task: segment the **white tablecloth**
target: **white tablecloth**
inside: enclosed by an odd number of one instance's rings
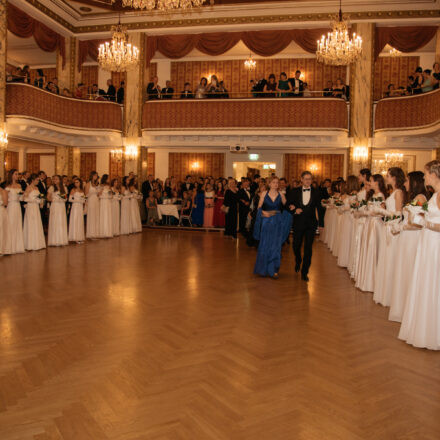
[[[179,216],[179,211],[181,207],[181,205],[162,204],[163,205],[157,205],[158,218],[161,219],[163,215],[168,216],[172,216],[177,219],[181,218]]]

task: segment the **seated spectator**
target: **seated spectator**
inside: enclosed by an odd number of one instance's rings
[[[126,82],[122,81],[120,82],[120,86],[117,91],[116,99],[118,104],[122,104],[124,103],[125,87],[125,83]]]
[[[96,83],[92,85],[89,92],[89,95],[91,99],[97,99],[99,96],[99,92],[98,83],[97,85]]]
[[[181,93],[180,99],[193,99],[194,97],[194,96],[191,90],[191,86],[189,82],[186,82],[184,85],[184,89]]]
[[[225,87],[224,82],[222,81],[220,81],[219,85],[219,89],[218,98],[227,99],[229,98],[229,94]]]
[[[180,215],[188,216],[191,214],[192,206],[192,191],[184,191],[182,197],[182,207],[180,213]]]
[[[280,73],[280,78],[278,84],[277,89],[278,93],[279,91],[280,97],[289,97],[291,92],[292,92],[292,87],[290,82],[289,81],[285,72]]]
[[[154,191],[149,191],[149,196],[146,201],[147,215],[147,224],[151,226],[152,226],[157,223],[159,219],[158,215],[157,206],[157,201],[154,195]]]
[[[303,96],[303,82],[300,78],[301,74],[301,70],[296,70],[294,78],[289,79],[290,82],[292,87],[292,94],[291,96],[295,97],[299,97]]]
[[[147,87],[147,100],[155,100],[160,98],[161,91],[161,87],[158,84],[158,78],[156,75],[154,78],[153,76],[153,81],[148,84]]]
[[[74,97],[80,99],[85,99],[86,97],[86,88],[84,84],[85,83],[78,83],[78,85],[75,91]]]
[[[172,81],[168,80],[166,82],[166,87],[162,89],[162,99],[171,99],[173,98],[174,90],[171,86],[171,82]]]
[[[389,97],[400,96],[400,93],[397,89],[396,91],[395,85],[391,83],[387,87],[387,91],[385,94],[386,97]]]
[[[440,63],[436,62],[433,65],[433,70],[432,75],[433,77],[434,89],[438,89],[440,85]]]
[[[53,88],[54,92],[52,92],[58,94],[61,92],[59,91],[58,78],[56,77],[52,79]]]
[[[68,97],[72,97],[72,94],[69,89],[65,88],[64,87],[62,94],[62,96]]]
[[[333,89],[333,97],[339,98],[346,99],[346,87],[343,82],[342,79],[338,78],[336,81],[336,83]]]
[[[404,94],[408,95],[412,95],[413,93],[413,87],[412,87],[414,83],[414,76],[410,75],[407,80],[406,93]]]
[[[418,66],[415,72],[414,81],[412,85],[412,94],[421,94],[422,92],[422,85],[424,81],[423,75],[423,71],[422,67]]]
[[[219,92],[219,81],[216,75],[212,75],[211,77],[211,81],[208,86],[207,89],[207,97],[210,98],[218,98]]]
[[[274,74],[273,73],[269,75],[267,84],[264,87],[264,95],[267,97],[276,97],[277,85],[276,79]]]
[[[303,92],[303,96],[306,97],[312,97],[312,94],[310,90],[307,82],[304,82],[303,85],[304,89]]]
[[[59,90],[57,86],[51,81],[49,81],[44,89],[52,93],[57,94],[59,93]]]
[[[24,78],[24,82],[28,84],[30,84],[30,72],[29,67],[30,66],[26,65],[21,69],[21,74]]]
[[[323,97],[332,97],[333,95],[333,83],[330,79],[328,82],[327,80],[327,87],[323,89]]]
[[[37,76],[35,80],[34,81],[34,86],[38,87],[43,89],[45,87],[46,83],[46,78],[44,74],[42,69],[37,69]]]
[[[108,78],[107,83],[108,88],[106,94],[106,99],[113,102],[116,102],[116,88],[115,88],[111,79],[109,79]]]
[[[264,87],[266,86],[267,82],[267,81],[262,74],[259,79],[256,81],[252,80],[250,81],[251,87],[251,92],[255,98],[263,97]]]
[[[423,80],[424,80],[421,87],[423,93],[428,92],[433,90],[433,79],[431,75],[431,71],[430,69],[426,69],[423,73]]]
[[[200,82],[196,90],[195,94],[195,98],[198,99],[203,99],[207,98],[207,94],[208,84],[207,78],[203,77],[202,77]]]

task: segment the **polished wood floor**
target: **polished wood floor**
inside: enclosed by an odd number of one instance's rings
[[[279,281],[252,276],[255,251],[242,244],[226,240],[219,234],[148,230],[138,235],[0,258],[0,440],[142,440],[208,440],[212,439],[241,440],[440,439],[440,353],[416,349],[397,339],[399,324],[387,321],[387,309],[374,304],[370,295],[359,292],[322,243],[316,243],[310,284],[304,284],[294,272],[291,249],[286,249]]]

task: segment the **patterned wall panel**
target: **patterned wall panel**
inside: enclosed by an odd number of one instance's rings
[[[190,174],[196,176],[212,176],[216,178],[224,176],[225,157],[225,153],[169,153],[169,176],[173,176],[179,179],[184,179],[185,176]]]
[[[123,170],[122,155],[115,155],[111,153],[109,153],[109,174],[110,180],[116,178],[122,178],[123,176]]]
[[[157,63],[151,63],[149,69],[149,81],[153,81],[152,80],[157,74]]]
[[[124,72],[111,72],[111,78],[114,85],[117,91],[122,81],[126,82],[126,73]]]
[[[334,180],[343,175],[344,167],[344,154],[284,154],[284,176],[288,179],[289,183],[293,179],[299,180],[302,172],[306,170],[310,170],[315,165],[317,169],[313,173],[314,179],[319,182],[324,179],[327,178]]]
[[[57,78],[56,68],[43,68],[43,73],[46,77],[46,83],[53,80],[56,76]],[[29,69],[30,75],[31,84],[33,85],[34,84],[34,80],[36,79],[38,75],[37,73],[37,69]]]
[[[80,159],[80,176],[84,181],[88,181],[91,171],[96,171],[96,153],[85,153],[81,152]]]
[[[223,80],[228,91],[232,93],[231,97],[246,97],[250,88],[250,80],[263,75],[267,78],[273,72],[278,80],[280,72],[285,72],[289,77],[293,77],[296,70],[301,70],[304,75],[304,79],[309,85],[310,90],[321,90],[325,87],[328,80],[336,81],[340,77],[345,83],[346,73],[346,66],[328,66],[317,62],[316,59],[308,58],[301,59],[265,59],[257,60],[257,71],[250,73],[244,66],[244,60],[206,61],[195,61],[171,62],[171,80],[176,92],[181,92],[184,88],[184,82],[190,82],[193,89],[198,85],[202,77],[209,77],[215,74],[221,80]]]
[[[396,88],[400,86],[406,87],[407,83],[407,79],[409,75],[413,75],[420,62],[420,58],[417,56],[401,56],[397,57],[379,57],[375,63],[374,84],[374,100],[378,100],[384,97],[388,86],[390,83],[394,84]]]
[[[155,153],[147,153],[147,175],[151,175],[155,176]]]
[[[94,84],[98,84],[98,66],[82,66],[81,71],[81,82],[82,82],[89,88]]]
[[[40,170],[40,154],[38,153],[27,153],[26,156],[26,170],[31,173],[38,173]]]
[[[22,171],[23,170],[19,170],[19,154],[18,152],[10,151],[6,151],[5,154],[5,171],[7,172],[12,169],[16,169],[20,171]]]

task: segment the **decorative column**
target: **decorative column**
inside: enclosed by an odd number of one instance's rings
[[[142,170],[141,149],[142,133],[141,126],[143,99],[144,66],[145,50],[145,39],[142,33],[138,32],[130,35],[131,43],[139,48],[139,65],[134,69],[126,72],[126,81],[124,101],[124,140],[125,160],[123,163],[123,172],[126,176],[130,171],[138,175],[139,184],[142,184]]]
[[[57,60],[56,65],[57,71],[58,85],[61,93],[64,88],[68,89],[73,93],[77,84],[80,80],[80,72],[78,72],[77,64],[78,60],[78,39],[74,37],[66,37],[65,40],[66,47],[65,54],[65,64],[63,69],[62,59],[58,50],[57,55]]]
[[[5,127],[6,115],[6,74],[7,52],[7,0],[0,0],[0,133],[5,132],[6,126]],[[6,145],[0,144],[0,181],[3,181],[5,177],[5,169],[4,165],[5,161],[5,155]]]
[[[64,175],[69,175],[69,150],[71,147],[60,146],[56,146],[55,149],[55,174],[57,174],[61,176]]]
[[[436,37],[436,42],[435,57],[435,61],[440,63],[440,25],[437,30]]]
[[[357,23],[352,26],[352,31],[361,36],[363,41],[363,48],[361,56],[355,64],[351,65],[350,94],[350,131],[351,145],[349,155],[348,174],[357,174],[362,167],[366,167],[371,168],[372,160],[373,112],[373,92],[374,56],[375,26],[374,23]]]
[[[80,176],[80,172],[81,158],[80,148],[76,147],[70,147],[69,152],[69,176],[74,176],[72,175]]]

